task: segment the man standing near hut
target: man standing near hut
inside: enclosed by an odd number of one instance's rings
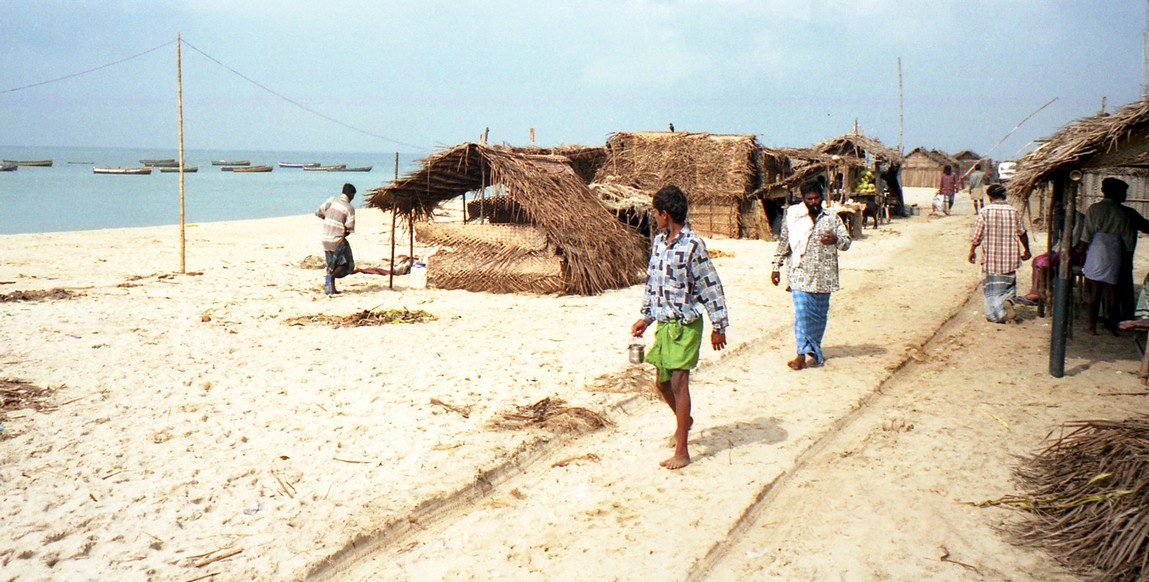
[[[942,209],[945,215],[949,215],[953,205],[956,192],[958,189],[958,177],[953,171],[952,166],[945,165],[940,179],[940,183],[938,193],[943,198]]]
[[[963,180],[968,179],[968,188],[971,199],[973,203],[975,216],[979,214],[980,209],[984,207],[986,194],[985,191],[985,173],[981,168],[982,161],[978,160],[963,177]]]
[[[334,279],[345,277],[355,270],[354,260],[347,236],[355,231],[355,211],[351,203],[356,193],[356,189],[351,183],[344,183],[341,194],[327,199],[316,211],[316,216],[323,219],[322,242],[324,248],[326,263],[325,293],[330,296],[338,293],[334,284]]]
[[[995,323],[1016,322],[1017,318],[1013,303],[1016,299],[1016,271],[1021,262],[1031,258],[1028,237],[1020,212],[1006,202],[1006,188],[998,183],[988,187],[988,204],[979,212],[972,235],[968,259],[971,264],[976,264],[978,245],[983,247],[982,258],[984,298],[984,312],[987,320]]]
[[[852,242],[847,228],[837,214],[823,207],[823,191],[821,183],[816,180],[808,180],[800,186],[803,203],[790,206],[787,210],[773,262],[771,283],[777,287],[781,279],[780,271],[785,261],[789,261],[788,281],[795,309],[796,357],[787,364],[793,371],[822,365],[825,360],[821,345],[827,323],[831,292],[839,291],[838,250],[847,251]]]
[[[1101,184],[1102,199],[1090,206],[1086,212],[1082,236],[1078,244],[1086,253],[1083,274],[1090,286],[1090,300],[1086,333],[1095,335],[1102,299],[1105,299],[1108,313],[1107,328],[1113,335],[1117,335],[1117,323],[1122,319],[1129,319],[1123,313],[1117,290],[1123,278],[1128,277],[1132,287],[1132,257],[1137,241],[1137,223],[1131,210],[1123,204],[1126,199],[1128,184],[1116,178],[1104,178]]]
[[[670,185],[659,190],[653,198],[654,214],[660,231],[654,238],[641,310],[642,317],[631,326],[631,336],[641,337],[650,324],[658,321],[654,342],[645,359],[657,368],[656,388],[676,416],[675,451],[673,456],[661,462],[661,466],[672,470],[681,468],[690,463],[687,441],[692,423],[689,372],[697,366],[703,333],[702,312],[707,312],[712,324],[711,343],[713,350],[722,350],[726,344],[725,328],[729,325],[723,287],[702,239],[685,225],[688,208],[687,196],[676,186]]]

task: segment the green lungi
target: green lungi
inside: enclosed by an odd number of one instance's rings
[[[701,317],[688,324],[682,324],[681,320],[658,322],[652,347],[646,356],[645,361],[655,366],[658,372],[658,381],[664,383],[670,381],[672,370],[690,370],[697,366],[703,333],[703,322]]]

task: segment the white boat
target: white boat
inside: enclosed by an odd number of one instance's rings
[[[148,175],[152,173],[152,167],[121,168],[99,167],[93,167],[93,173],[96,174],[132,175]]]
[[[300,168],[319,167],[321,163],[317,162],[279,162],[278,165],[283,168]]]

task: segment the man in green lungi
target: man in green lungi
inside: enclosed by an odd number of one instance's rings
[[[697,366],[703,333],[702,312],[706,311],[712,323],[711,344],[716,351],[726,347],[725,329],[728,325],[727,309],[722,285],[702,239],[685,225],[688,207],[686,196],[676,185],[663,187],[653,198],[654,213],[659,230],[653,242],[641,312],[642,317],[632,325],[631,334],[640,338],[651,323],[657,321],[654,343],[646,356],[646,361],[657,368],[656,388],[676,415],[675,454],[659,464],[668,469],[679,469],[690,463],[687,441],[689,431],[693,423],[689,390],[689,372]]]

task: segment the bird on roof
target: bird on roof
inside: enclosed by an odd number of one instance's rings
[[[673,123],[670,123],[669,126],[669,131],[673,133],[675,131]]]

